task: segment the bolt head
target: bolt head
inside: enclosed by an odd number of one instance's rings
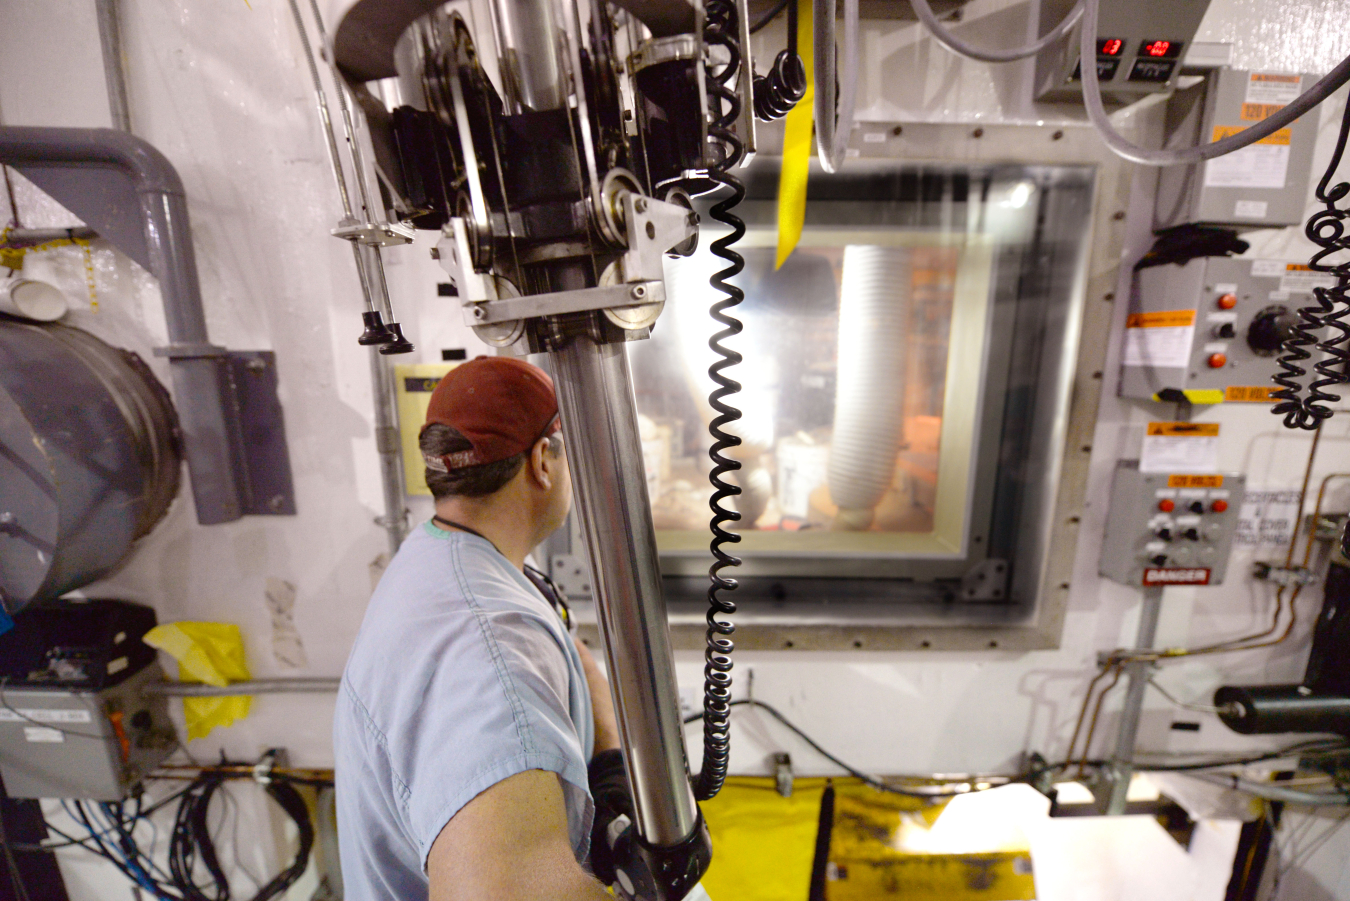
[[[486,315],[486,311],[480,306],[474,308],[473,314],[476,319],[483,319]]]
[[[637,285],[632,288],[630,293],[633,298],[639,300],[645,297],[647,293],[647,288],[643,285]]]
[[[648,205],[646,198],[642,197],[637,197],[634,203],[635,210],[640,213],[646,212]]]
[[[438,247],[432,247],[430,250],[430,255],[433,260],[440,260],[440,252]]]

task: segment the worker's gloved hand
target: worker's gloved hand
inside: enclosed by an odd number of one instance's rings
[[[591,841],[591,864],[593,873],[605,885],[614,885],[616,877],[610,826],[621,817],[626,817],[630,824],[634,818],[633,803],[628,782],[625,764],[620,750],[616,748],[597,753],[588,767],[588,780],[595,807]]]

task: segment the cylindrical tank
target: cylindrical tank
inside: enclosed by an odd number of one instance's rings
[[[167,392],[136,354],[114,348],[82,330],[61,325],[26,323],[0,316],[0,602],[11,614],[33,600],[55,598],[114,572],[128,557],[136,540],[149,532],[165,514],[179,487],[182,457],[178,420]]]
[[[1301,733],[1338,733],[1350,736],[1350,698],[1337,695],[1320,695],[1301,685],[1275,685],[1271,686],[1225,686],[1218,688],[1213,699],[1221,720],[1234,731],[1244,734]]]

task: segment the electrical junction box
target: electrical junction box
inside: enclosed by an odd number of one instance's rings
[[[165,680],[158,663],[151,664],[111,687],[93,691],[10,683],[4,688],[0,706],[0,772],[7,795],[14,798],[62,798],[107,801],[121,801],[140,780],[162,762],[177,745],[175,728],[169,717],[166,697],[142,694],[145,685]]]
[[[1160,230],[1182,224],[1197,223],[1247,227],[1283,227],[1301,223],[1306,201],[1319,116],[1312,112],[1255,144],[1219,158],[1191,165],[1161,168],[1155,207],[1155,228]],[[1213,142],[1246,129],[1286,106],[1315,83],[1317,75],[1261,72],[1220,68],[1195,87],[1179,90],[1170,102],[1165,147],[1187,147]]]
[[[1103,99],[1129,103],[1147,95],[1171,90],[1180,71],[1183,56],[1209,6],[1209,0],[1113,0],[1100,5],[1095,61]],[[1075,28],[1066,39],[1036,56],[1036,101],[1081,101],[1081,70],[1079,56],[1079,28]],[[1060,22],[1071,10],[1076,0],[1043,0],[1040,7],[1040,27],[1042,36]]]
[[[1223,581],[1245,493],[1245,474],[1195,474],[1147,473],[1139,471],[1139,461],[1121,461],[1115,473],[1099,571],[1102,576],[1125,585],[1152,587],[1168,585],[1216,585]]]
[[[1299,321],[1297,309],[1314,304],[1313,287],[1332,287],[1334,277],[1310,270],[1305,264],[1245,258],[1213,257],[1195,259],[1183,265],[1167,264],[1138,270],[1126,329],[1119,394],[1123,397],[1210,404],[1225,402],[1270,402],[1280,349]]]

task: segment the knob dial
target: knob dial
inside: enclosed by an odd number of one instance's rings
[[[1264,309],[1254,317],[1248,329],[1246,339],[1253,352],[1260,356],[1273,356],[1279,353],[1285,342],[1294,335],[1298,320],[1297,314],[1283,305],[1273,305]]]
[[[1169,542],[1173,540],[1173,535],[1171,529],[1167,527],[1157,529],[1156,533],[1156,537],[1162,541]]]
[[[1204,512],[1205,508],[1203,503],[1199,501],[1194,501],[1189,504],[1188,510],[1193,514],[1200,514]]]
[[[1200,534],[1198,529],[1194,527],[1190,527],[1183,531],[1182,535],[1185,539],[1193,541],[1198,541],[1200,537]]]

